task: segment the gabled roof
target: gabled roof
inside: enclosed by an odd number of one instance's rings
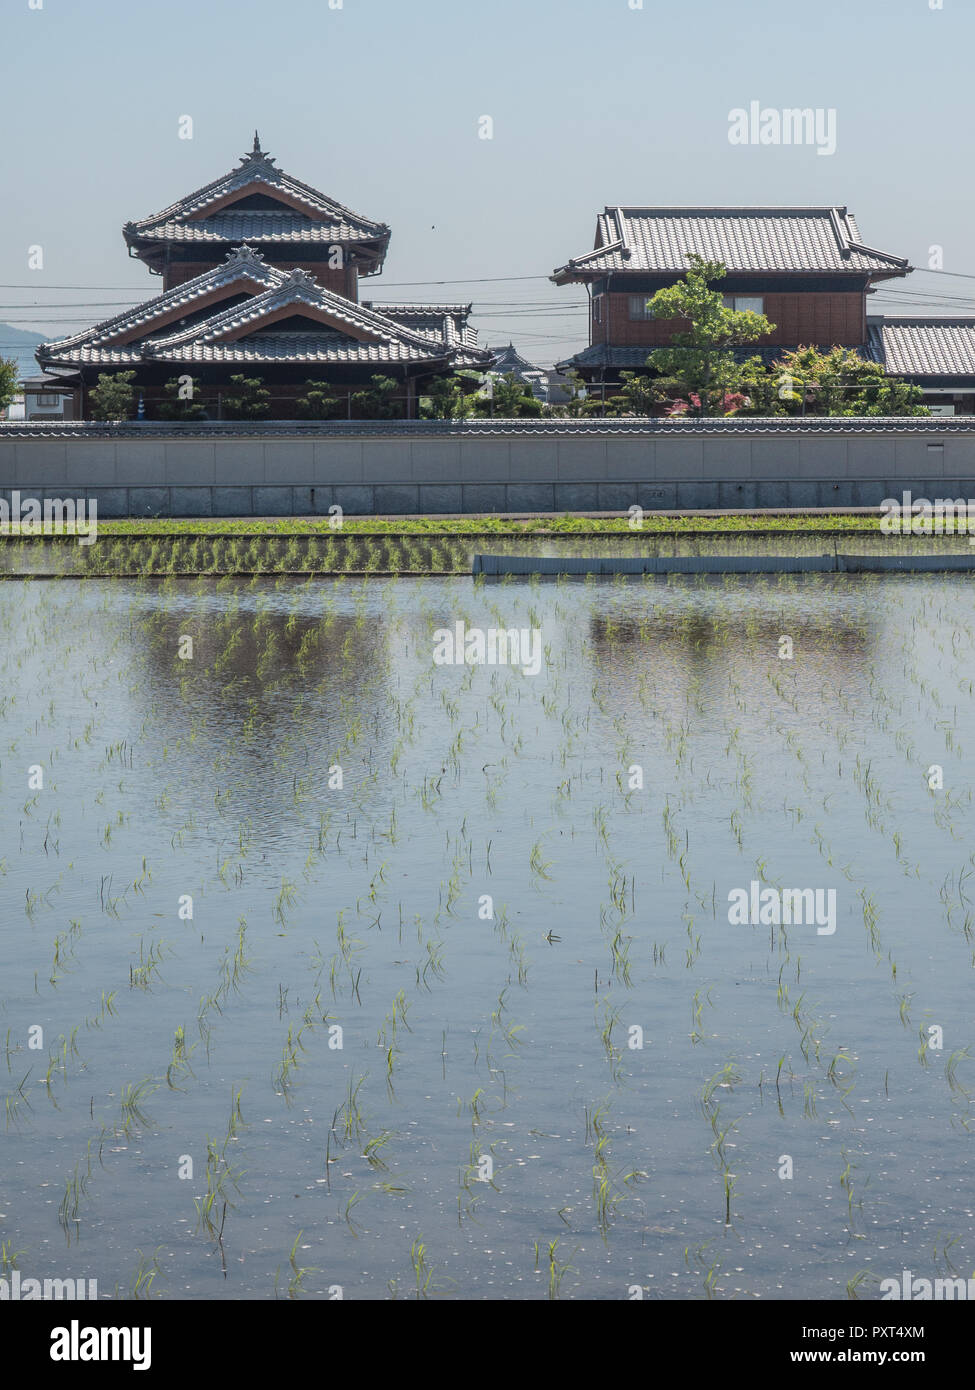
[[[311,275],[299,268],[288,273],[266,265],[251,248],[237,248],[224,265],[82,334],[38,348],[38,360],[45,365],[135,365],[151,362],[229,362],[400,363],[444,363],[454,366],[482,366],[491,356],[467,340],[414,330],[390,317],[323,288]],[[185,304],[188,309],[216,288],[239,284],[249,297],[222,309],[216,303],[213,312],[190,323],[173,322],[172,310]],[[294,331],[294,317],[319,322],[321,330]],[[134,324],[145,330],[129,342],[122,341]]]
[[[544,378],[545,372],[523,357],[510,342],[507,346],[493,349],[494,361],[492,371],[503,375],[512,374],[524,380],[529,380],[533,378]]]
[[[477,331],[469,326],[468,321],[473,304],[457,305],[376,304],[368,300],[362,302],[363,306],[374,310],[418,333],[443,339],[453,346],[466,346],[477,351]]]
[[[863,245],[854,217],[843,207],[773,208],[743,207],[725,208],[622,207],[608,207],[598,216],[594,250],[569,261],[550,276],[557,283],[596,278],[610,272],[683,273],[688,269],[690,253],[724,264],[731,272],[853,274],[878,279],[905,274],[911,269],[907,260]]]
[[[43,344],[36,350],[50,360],[68,354],[77,345],[85,344],[93,348],[101,348],[140,329],[142,338],[152,332],[152,324],[183,310],[188,314],[193,312],[194,306],[212,294],[240,282],[241,288],[249,283],[269,289],[288,279],[286,273],[266,263],[262,255],[251,247],[241,246],[231,251],[223,264],[154,298],[83,331],[53,343]]]
[[[869,349],[872,360],[881,363],[890,374],[903,376],[944,377],[975,376],[975,317],[904,316],[886,316],[868,321]]]
[[[130,247],[144,249],[162,243],[202,243],[261,242],[361,246],[384,253],[390,234],[388,226],[359,215],[278,168],[273,158],[261,149],[256,131],[253,149],[242,157],[238,168],[145,219],[126,223],[122,233]],[[262,193],[276,202],[275,208],[237,206],[234,199]]]

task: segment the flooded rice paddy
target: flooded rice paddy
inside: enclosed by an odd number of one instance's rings
[[[709,1299],[878,1297],[880,1279],[975,1272],[974,1034],[975,894],[971,752],[975,736],[975,616],[966,577],[806,577],[481,584],[465,580],[128,579],[5,583],[0,618],[0,1025],[3,1126],[0,1197],[0,1275],[97,1279],[100,1296],[183,1298]],[[537,677],[510,665],[435,665],[435,631],[470,627],[538,630],[543,657]],[[729,921],[729,894],[835,890],[833,919]]]

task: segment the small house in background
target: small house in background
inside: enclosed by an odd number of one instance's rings
[[[924,391],[923,402],[935,415],[975,415],[975,317],[904,316],[887,314],[869,318],[869,357],[885,367],[888,374],[895,375],[920,387]]]
[[[531,363],[519,353],[512,343],[506,346],[493,349],[494,365],[489,369],[491,373],[502,377],[512,375],[526,387],[537,400],[549,405],[562,403],[571,397],[571,381],[557,371],[542,369]]]
[[[494,362],[490,369],[490,373],[502,377],[512,375],[527,388],[537,400],[547,401],[547,390],[546,373],[523,357],[510,342],[507,346],[491,349],[494,356]]]
[[[24,408],[23,419],[35,421],[56,420],[71,420],[76,418],[75,389],[56,376],[43,375],[24,379],[22,385]]]
[[[801,346],[844,346],[868,353],[867,297],[875,283],[910,273],[908,260],[865,245],[847,207],[770,208],[766,207],[683,208],[608,206],[597,218],[594,249],[559,266],[550,277],[557,285],[584,284],[590,297],[590,345],[557,366],[559,370],[573,369],[601,395],[617,389],[622,371],[642,369],[651,350],[669,344],[681,321],[654,319],[646,303],[657,291],[681,280],[689,269],[691,253],[726,266],[727,276],[717,284],[729,307],[765,314],[777,328],[755,348],[768,358]]]

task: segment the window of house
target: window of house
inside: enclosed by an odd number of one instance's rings
[[[764,314],[764,299],[760,296],[734,295],[726,294],[722,296],[724,307],[741,312],[749,311],[758,314]]]
[[[629,320],[634,321],[649,320],[654,317],[654,313],[648,306],[648,295],[630,295],[629,300]]]
[[[58,406],[60,402],[60,397],[55,394],[39,394],[36,399],[38,407],[54,408]]]

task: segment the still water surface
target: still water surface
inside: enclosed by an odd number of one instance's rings
[[[100,1295],[131,1295],[140,1274],[152,1297],[463,1298],[814,1298],[877,1297],[877,1278],[975,1273],[973,1172],[975,893],[971,752],[975,742],[975,624],[966,577],[810,577],[474,587],[469,580],[10,582],[0,612],[0,1038],[4,1043],[0,1237],[25,1276],[97,1278]],[[541,630],[542,670],[433,665],[434,630],[460,623]],[[836,890],[836,928],[728,923],[729,893],[751,885]]]

